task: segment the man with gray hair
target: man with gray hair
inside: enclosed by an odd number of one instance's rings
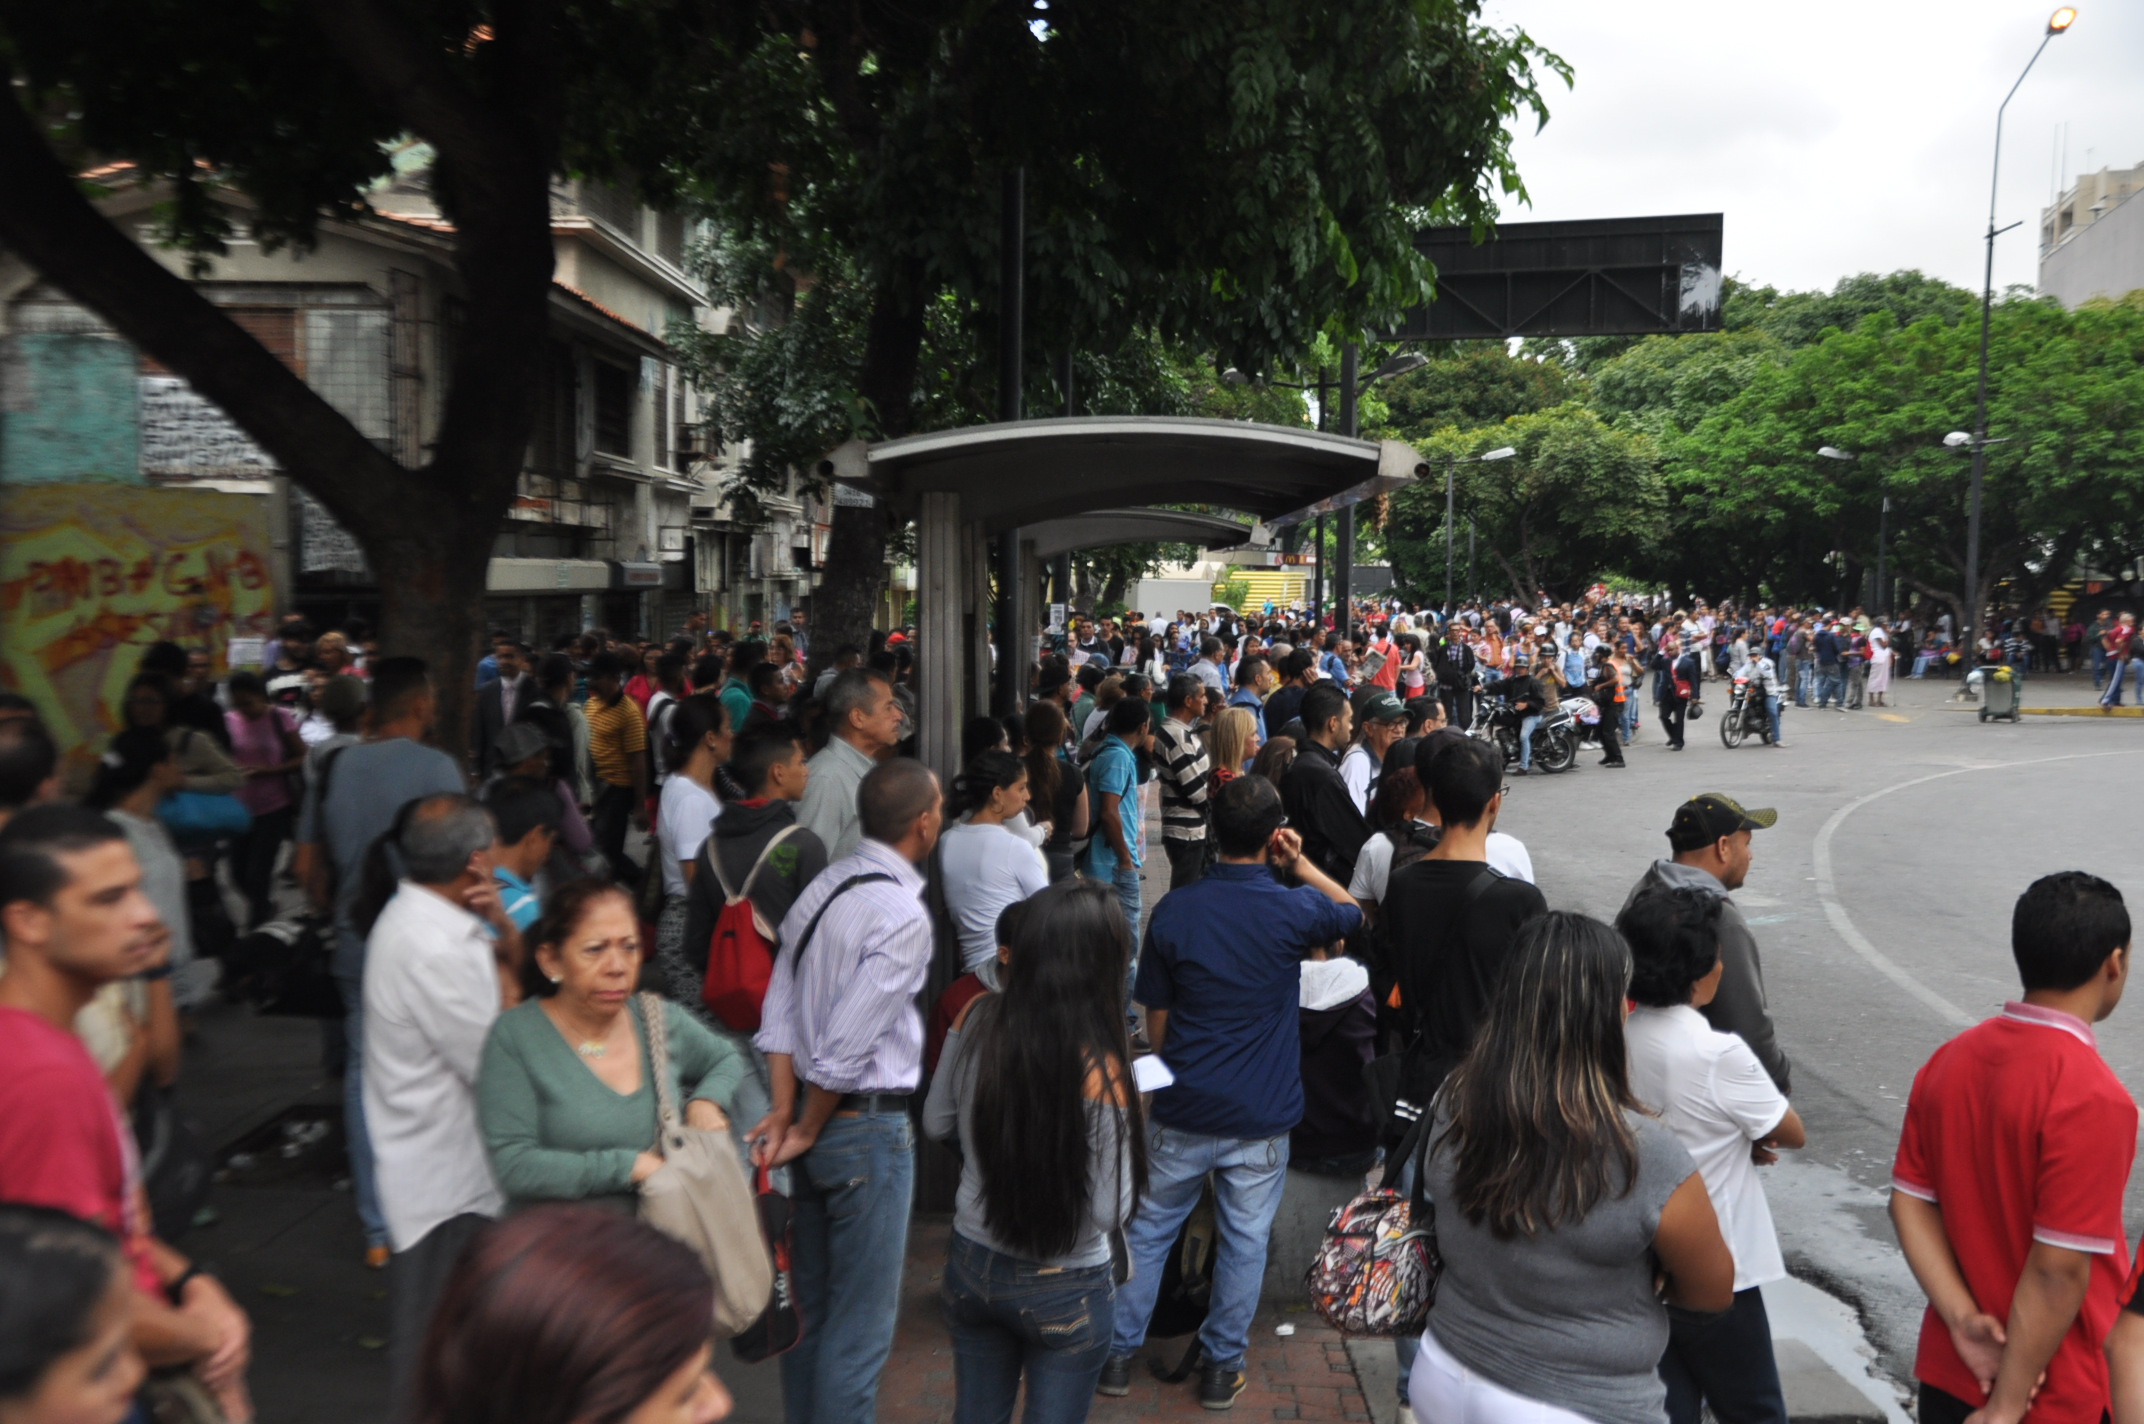
[[[364,976],[364,1108],[374,1153],[377,1189],[393,1253],[389,1265],[391,1406],[395,1418],[404,1416],[420,1345],[436,1299],[461,1248],[505,1205],[490,1168],[477,1113],[475,1086],[485,1038],[502,1008],[502,961],[519,962],[520,938],[500,899],[491,861],[497,831],[489,810],[463,794],[426,796],[406,809],[376,851],[398,857],[404,877],[367,932]]]
[[[819,836],[832,862],[852,856],[865,833],[859,816],[858,793],[863,780],[898,743],[901,733],[901,709],[888,679],[876,671],[859,668],[840,673],[829,687],[823,702],[831,739],[811,760],[806,790],[796,809],[796,822]]]

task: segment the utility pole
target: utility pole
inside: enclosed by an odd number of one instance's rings
[[[1336,542],[1336,579],[1339,611],[1336,626],[1342,638],[1352,638],[1352,582],[1355,529],[1355,507],[1351,504],[1338,511]],[[1359,438],[1358,376],[1359,366],[1359,347],[1350,341],[1343,350],[1340,380],[1340,410],[1342,433],[1350,438]]]
[[[1449,619],[1453,604],[1454,544],[1455,535],[1454,520],[1455,516],[1454,485],[1456,466],[1456,455],[1448,455],[1446,488],[1447,504],[1445,521],[1447,577],[1443,610],[1445,617]],[[1472,537],[1470,529],[1470,567],[1472,550]]]
[[[1024,169],[1014,168],[1004,175],[1001,196],[1001,240],[998,387],[998,419],[1003,422],[1018,422],[1023,415],[1024,352]],[[1027,689],[1028,651],[1033,642],[1022,594],[1025,576],[1019,529],[1013,528],[1000,535],[998,553],[999,575],[996,701],[1001,713],[1017,712],[1024,706]]]

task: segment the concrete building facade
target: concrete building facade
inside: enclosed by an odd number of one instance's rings
[[[544,388],[516,499],[490,551],[486,620],[540,646],[587,626],[667,636],[700,612],[716,627],[780,619],[807,605],[832,512],[798,493],[761,498],[749,519],[721,491],[728,459],[701,437],[700,403],[665,335],[681,324],[713,327],[728,319],[689,272],[687,220],[646,208],[622,189],[562,178],[552,188],[554,280]],[[97,479],[218,490],[270,502],[279,604],[332,624],[373,613],[377,596],[358,546],[220,411],[10,254],[0,250],[0,484]],[[208,258],[189,279],[379,445],[407,465],[420,465],[443,412],[448,348],[460,312],[450,230],[428,192],[426,152],[412,144],[365,216],[324,221],[311,249],[267,251],[248,236],[244,196],[225,192],[236,230],[225,255]],[[131,184],[120,167],[106,172],[105,212],[176,272],[187,273],[187,255],[161,249],[155,235],[156,190]]]
[[[2144,287],[2144,162],[2126,169],[2103,168],[2095,173],[2082,175],[2042,216],[2038,289],[2073,308],[2094,297],[2115,298]]]

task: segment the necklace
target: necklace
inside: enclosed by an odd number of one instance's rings
[[[577,1052],[583,1057],[592,1059],[604,1057],[607,1053],[609,1045],[605,1042],[585,1041],[577,1044]]]

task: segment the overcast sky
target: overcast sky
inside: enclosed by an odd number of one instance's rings
[[[1538,136],[1523,127],[1514,146],[1533,206],[1506,205],[1508,221],[1724,212],[1728,272],[1786,288],[1828,288],[1847,273],[1915,268],[1974,289],[1980,285],[1995,110],[2038,43],[2053,5],[2031,0],[1735,0],[1707,5],[1649,0],[1488,0],[1486,19],[1502,28],[1517,25],[1574,66],[1574,88],[1549,88],[1550,123]],[[2066,188],[2080,171],[2144,162],[2144,0],[2081,0],[2076,26],[2052,41],[2006,113],[1998,223],[2025,222],[1997,241],[1996,286],[2036,281],[2039,213],[2048,202],[2057,124],[2069,124]]]

